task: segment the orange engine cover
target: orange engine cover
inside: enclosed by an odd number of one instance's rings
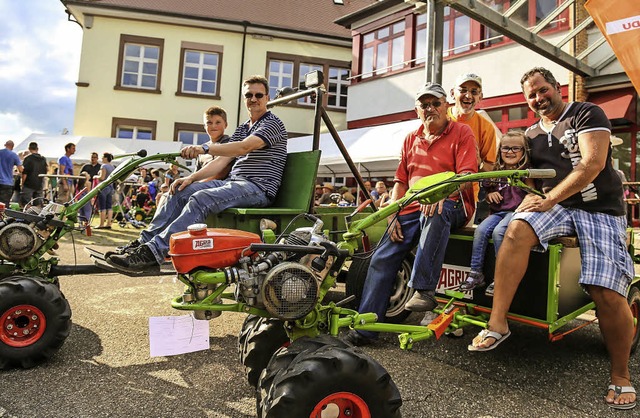
[[[220,268],[234,266],[239,259],[243,250],[253,243],[261,243],[260,236],[253,233],[231,229],[215,228],[207,228],[205,224],[195,224],[188,227],[188,231],[174,234],[170,238],[169,255],[175,268],[178,273],[186,273],[197,267]]]

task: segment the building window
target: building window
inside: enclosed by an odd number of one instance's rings
[[[162,60],[164,40],[156,38],[143,37],[130,35],[121,35],[118,65],[118,78],[116,84],[116,89],[132,89],[159,93],[160,89]]]
[[[294,87],[294,80],[296,80],[298,89],[304,89],[304,74],[317,70],[322,71],[325,77],[325,84],[327,88],[324,105],[330,108],[344,110],[347,105],[347,89],[350,74],[349,63],[345,62],[297,56],[285,54],[268,53],[267,60],[268,77],[270,89],[269,93],[271,99],[275,98],[277,90],[284,87]],[[315,98],[305,97],[297,100],[297,105],[307,106],[315,103]]]
[[[395,71],[404,68],[405,56],[404,58],[405,32],[405,19],[399,21],[377,29],[363,35],[362,70],[361,68],[362,78],[366,78],[375,75],[380,75],[390,71]]]
[[[425,63],[426,55],[427,14],[414,15],[412,7],[408,9],[383,17],[376,21],[363,26],[355,33],[353,41],[354,49],[353,53],[357,60],[353,68],[360,72],[353,78],[354,82],[416,67]],[[451,58],[459,54],[465,54],[508,42],[509,39],[450,7],[446,6],[444,10],[443,34],[443,58]],[[512,18],[526,27],[533,27],[549,15],[563,0],[529,0]],[[564,10],[555,20],[545,27],[542,33],[568,29],[568,10]],[[517,0],[479,0],[487,6],[502,14]]]
[[[179,78],[178,95],[199,96],[205,96],[208,98],[220,98],[219,88],[220,84],[222,55],[223,47],[221,46],[189,42],[182,42],[181,49],[181,64]]]
[[[111,137],[116,138],[127,139],[150,140],[154,140],[156,136],[156,130],[157,122],[155,121],[134,119],[122,118],[112,118],[112,128]]]

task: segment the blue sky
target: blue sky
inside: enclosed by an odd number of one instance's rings
[[[59,134],[66,128],[72,134],[77,81],[82,37],[82,29],[78,24],[68,21],[64,7],[59,0],[0,0],[0,15],[2,19],[0,26],[0,145],[9,138],[18,143],[25,139],[30,133]]]

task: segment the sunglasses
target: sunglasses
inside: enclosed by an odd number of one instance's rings
[[[257,93],[253,94],[253,93],[248,92],[244,94],[245,99],[251,99],[254,97],[257,99],[261,99],[266,95],[263,93]]]
[[[417,106],[424,110],[431,108],[435,109],[440,107],[442,104],[442,102],[440,101],[436,101],[432,102],[428,102],[426,103],[419,102],[421,103]]]
[[[520,152],[524,150],[524,147],[522,146],[503,146],[501,147],[500,148],[501,152],[508,153],[506,152],[511,152],[515,153]]]

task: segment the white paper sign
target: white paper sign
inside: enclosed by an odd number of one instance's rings
[[[197,320],[190,315],[179,316],[149,317],[149,324],[150,356],[152,357],[176,355],[203,350],[208,350],[210,347],[209,332],[209,321],[203,320]]]

